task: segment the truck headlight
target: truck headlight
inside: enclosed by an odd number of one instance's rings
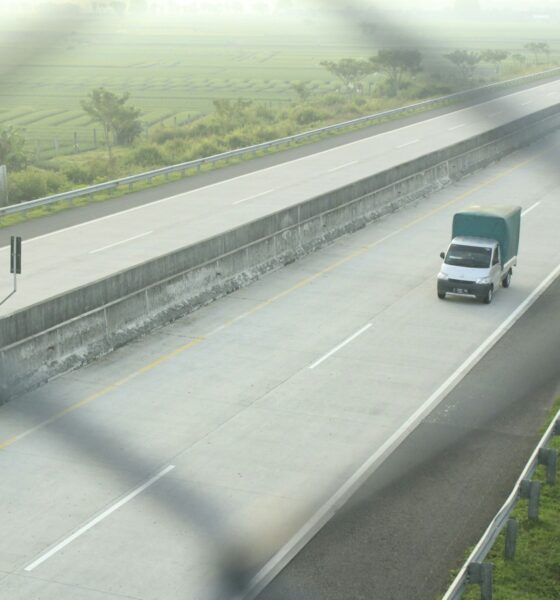
[[[477,279],[476,282],[478,284],[488,284],[492,282],[491,277],[485,277],[483,278]]]
[[[448,280],[448,275],[442,272],[440,272],[437,277],[441,280]]]

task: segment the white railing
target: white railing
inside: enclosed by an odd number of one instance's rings
[[[538,465],[543,464],[547,465],[547,481],[552,484],[556,482],[557,450],[548,448],[551,439],[556,435],[560,435],[560,410],[541,439],[526,465],[513,490],[486,530],[441,600],[460,600],[468,584],[480,584],[483,598],[492,598],[492,565],[483,562],[501,531],[508,523],[509,518],[520,498],[529,498],[529,518],[536,519],[538,515],[538,506],[540,491],[540,482],[531,480]],[[506,536],[506,551],[515,545],[516,527],[510,527]]]

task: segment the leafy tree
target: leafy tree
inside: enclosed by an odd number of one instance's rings
[[[304,102],[308,100],[311,95],[311,91],[308,86],[308,82],[297,82],[291,84],[291,88],[297,95],[300,102]]]
[[[541,42],[540,44],[540,48],[542,51],[546,56],[546,62],[549,63],[550,61],[550,54],[551,50],[549,44],[546,42]]]
[[[27,165],[27,157],[25,151],[25,139],[21,129],[10,126],[0,130],[0,165],[4,165],[11,170],[19,170],[24,169]]]
[[[519,63],[520,64],[525,64],[526,62],[526,56],[522,54],[518,53],[516,53],[512,55],[512,59]]]
[[[238,98],[237,100],[233,101],[229,99],[217,99],[213,100],[214,107],[219,116],[227,119],[233,121],[244,113],[244,111],[252,105],[252,100]]]
[[[476,67],[481,60],[481,56],[477,53],[465,50],[456,50],[443,56],[454,64],[459,70],[462,78],[469,81],[473,78]]]
[[[91,91],[87,99],[81,101],[82,108],[92,119],[98,122],[103,126],[108,150],[109,157],[112,156],[112,143],[123,144],[130,144],[142,131],[142,126],[139,118],[141,110],[125,105],[129,98],[128,92],[119,97],[119,96],[101,87]]]
[[[324,67],[331,73],[340,79],[343,83],[345,88],[353,92],[358,88],[358,84],[368,75],[372,73],[372,66],[370,62],[365,60],[351,59],[342,59],[337,62],[331,61],[323,61],[319,64]]]
[[[489,50],[484,50],[481,54],[481,59],[482,61],[490,63],[494,65],[495,70],[496,74],[500,72],[500,63],[508,58],[509,52],[501,50],[487,49]]]
[[[525,44],[524,48],[530,52],[534,54],[535,64],[539,64],[539,59],[540,55],[544,53],[547,57],[547,62],[549,61],[550,55],[550,45],[546,42],[530,42]]]
[[[399,94],[402,82],[405,75],[414,75],[422,70],[422,55],[418,50],[396,49],[380,50],[376,56],[369,59],[374,70],[384,72],[386,75],[395,95]]]

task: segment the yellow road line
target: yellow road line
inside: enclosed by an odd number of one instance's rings
[[[6,440],[0,444],[0,450],[5,449],[35,432],[43,428],[65,416],[87,405],[101,397],[123,386],[136,377],[152,370],[163,363],[195,346],[204,340],[205,338],[199,337],[164,355],[134,372],[96,392],[76,403],[69,406],[36,425]]]
[[[301,280],[289,288],[258,304],[246,312],[226,322],[221,326],[215,329],[213,333],[220,331],[251,315],[265,308],[341,266],[358,257],[387,240],[421,222],[444,209],[461,201],[491,184],[503,178],[522,167],[534,161],[546,152],[540,152],[532,157],[518,163],[512,167],[478,184],[447,202],[374,242],[363,246],[319,271]],[[135,377],[146,373],[177,356],[194,347],[212,335],[212,333],[204,337],[199,337],[162,356],[122,379],[105,387],[82,400],[60,411],[37,425],[7,439],[0,444],[0,450],[4,450],[20,440],[58,420],[66,415],[123,386]]]

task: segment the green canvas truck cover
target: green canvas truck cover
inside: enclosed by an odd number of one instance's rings
[[[496,206],[487,208],[479,207],[473,207],[455,214],[453,218],[452,237],[464,236],[488,238],[499,241],[503,266],[513,257],[517,256],[519,244],[521,213],[521,206]]]

